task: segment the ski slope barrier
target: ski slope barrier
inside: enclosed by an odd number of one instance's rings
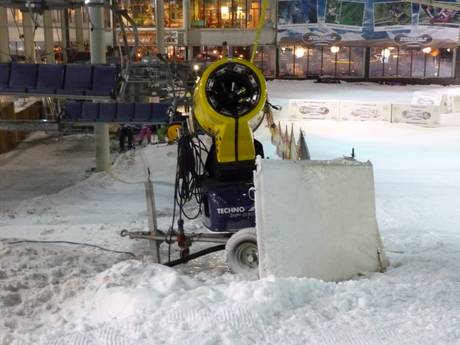
[[[256,192],[256,224],[259,252],[259,277],[275,276],[280,277],[305,277],[321,279],[327,281],[338,281],[348,279],[361,272],[383,271],[387,265],[382,243],[376,221],[373,170],[370,162],[364,163],[344,159],[328,161],[286,161],[258,159],[256,172],[254,177]]]
[[[392,104],[392,123],[405,123],[422,125],[429,126],[438,126],[440,123],[440,107],[435,105],[420,105],[398,104]]]
[[[391,121],[391,104],[387,103],[373,102],[365,102],[345,101],[341,101],[339,106],[340,118],[341,120],[360,121]]]
[[[441,120],[440,113],[450,113],[455,107],[455,99],[446,95],[436,94],[430,94],[419,92],[414,92],[411,104],[402,104],[387,102],[348,101],[293,99],[289,99],[288,112],[288,121],[317,120],[367,121],[384,121],[396,123],[406,123],[432,127],[440,125]]]

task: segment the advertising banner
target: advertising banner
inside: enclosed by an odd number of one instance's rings
[[[324,101],[316,100],[290,99],[288,108],[289,116],[289,121],[296,121],[308,119],[319,119],[323,120],[328,119],[338,119],[338,102],[325,100]]]
[[[377,0],[280,0],[278,3],[278,44],[302,44],[308,46],[329,46],[342,43],[355,46],[383,45],[416,48],[427,46],[448,48],[457,46],[459,34],[460,11],[450,10],[402,1]]]
[[[402,123],[417,124],[429,126],[436,126],[440,124],[440,108],[439,106],[400,104],[392,104],[392,122],[397,123]]]
[[[411,103],[414,105],[433,105],[440,106],[443,100],[443,96],[444,95],[433,92],[431,92],[415,91],[413,94]]]
[[[364,102],[342,101],[340,103],[340,120],[363,121],[391,121],[391,104],[386,103]]]

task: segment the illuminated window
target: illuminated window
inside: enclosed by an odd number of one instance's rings
[[[279,76],[282,77],[290,77],[294,76],[294,46],[284,46],[279,49]]]
[[[254,64],[262,71],[265,77],[271,78],[275,77],[276,55],[276,47],[272,46],[259,46],[257,48],[254,60]]]
[[[321,75],[322,71],[322,48],[320,47],[309,48],[309,62],[308,75],[311,76],[316,76]]]
[[[8,15],[8,19],[10,23],[22,24],[23,16],[22,18],[22,13],[20,10],[16,9],[10,9],[10,13]]]
[[[424,77],[425,73],[424,69],[426,54],[421,50],[423,49],[415,49],[413,50],[412,51],[412,72],[411,76],[414,77]]]
[[[145,0],[132,0],[124,1],[118,0],[119,4],[123,9],[127,10],[128,15],[133,19],[137,26],[144,26],[150,27],[154,26],[154,9],[152,5],[151,1]]]
[[[412,56],[412,51],[413,50],[400,48],[398,51],[399,58],[398,63],[398,77],[409,77],[411,76]]]
[[[165,27],[170,28],[182,28],[183,24],[183,4],[182,0],[166,0],[164,3],[164,13]]]
[[[426,48],[414,48],[410,49],[394,47],[387,47],[383,48],[372,48],[370,59],[370,77],[405,77],[422,78],[453,77],[453,49],[424,47]]]
[[[444,48],[446,49],[440,49],[439,60],[439,77],[453,77],[453,63],[454,49],[448,48]]]
[[[339,77],[363,77],[363,64],[364,48],[352,47],[305,47],[301,45],[287,46],[279,48],[279,77],[293,77],[301,79],[308,77],[326,76]]]
[[[350,64],[350,56],[351,48],[349,47],[339,47],[338,51],[336,52],[337,56],[336,63],[336,75],[341,77],[348,76],[351,74],[350,69],[351,65]],[[331,51],[333,51],[333,49],[331,46]]]
[[[191,23],[192,27],[201,28],[256,28],[260,21],[261,9],[261,0],[191,0],[191,6],[192,18]],[[267,9],[266,20],[268,23],[270,19],[270,9]]]
[[[364,57],[364,49],[359,47],[351,47],[350,56],[350,76],[355,77],[363,77],[364,75],[364,64],[365,66]]]

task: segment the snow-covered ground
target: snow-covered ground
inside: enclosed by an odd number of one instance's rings
[[[110,174],[86,172],[93,166],[92,136],[74,136],[59,138],[36,138],[0,159],[0,344],[106,345],[145,344],[373,344],[460,344],[460,153],[460,127],[423,128],[411,125],[371,122],[304,121],[295,125],[304,129],[313,159],[334,158],[349,154],[354,147],[358,159],[373,161],[375,172],[377,215],[380,230],[391,265],[386,273],[367,274],[345,282],[333,283],[312,279],[293,278],[253,280],[227,272],[222,253],[213,254],[173,269],[150,263],[149,258],[133,261],[129,255],[106,252],[94,248],[61,244],[8,244],[16,239],[61,240],[91,243],[141,256],[149,252],[147,243],[119,238],[121,229],[142,230],[147,226],[143,183],[146,167],[150,167],[153,176],[160,228],[167,229],[171,221],[176,146],[151,146],[118,156]],[[414,91],[433,87],[394,87],[375,85],[320,85],[307,82],[284,81],[269,83],[271,103],[286,105],[288,98],[354,97],[360,100],[383,96],[403,100]],[[273,151],[266,128],[260,128],[257,134],[271,156]],[[197,230],[201,228],[199,221],[187,222],[187,229]],[[274,115],[282,122],[285,111]],[[168,248],[163,244],[161,253],[166,257]]]

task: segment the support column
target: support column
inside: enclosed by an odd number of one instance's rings
[[[164,35],[165,30],[164,15],[164,4],[163,0],[152,0],[152,3],[154,7],[155,11],[156,36],[156,41],[158,52],[163,55],[165,54]]]
[[[364,78],[367,79],[369,78],[370,72],[370,48],[368,47],[365,48],[364,57]]]
[[[54,42],[53,31],[52,12],[49,10],[45,11],[44,11],[43,15],[44,31],[44,37],[45,45],[46,59],[47,63],[55,63]]]
[[[82,8],[76,8],[75,11],[75,24],[76,42],[78,51],[80,52],[84,51],[84,45],[83,24],[83,19]]]
[[[91,64],[102,64],[106,63],[104,32],[103,7],[89,6],[90,26],[93,25],[90,29],[90,44]],[[96,123],[94,127],[96,150],[96,171],[104,171],[109,169],[110,165],[110,150],[109,127],[107,123]]]
[[[34,30],[31,15],[29,12],[23,12],[23,30],[24,48],[24,52],[26,60],[26,61],[30,63],[35,62],[34,36],[33,32]]]
[[[0,11],[0,62],[8,62],[12,59],[10,57],[9,40],[8,20],[7,15],[7,8],[1,6]]]
[[[68,25],[69,25],[67,9],[63,9],[60,13],[61,19],[61,43],[63,55],[63,62],[66,63],[68,62],[69,43],[69,32]]]
[[[189,0],[183,0],[183,19],[184,39],[184,44],[188,49],[189,42],[188,38],[188,34],[190,26],[191,1]]]
[[[193,46],[187,44],[186,48],[187,50],[187,60],[189,61],[193,60],[194,56],[193,58]]]

